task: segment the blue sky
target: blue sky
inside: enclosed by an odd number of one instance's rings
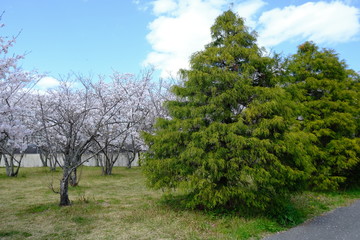
[[[210,40],[209,29],[217,15],[230,7],[246,20],[246,24],[259,33],[259,44],[264,46],[270,51],[281,52],[286,55],[295,52],[298,45],[307,40],[313,40],[321,47],[335,49],[351,68],[360,71],[360,0],[334,1],[321,1],[281,0],[277,1],[263,0],[240,1],[232,0],[70,0],[1,0],[0,11],[5,11],[1,22],[6,25],[1,30],[1,36],[11,36],[21,32],[12,51],[20,54],[26,52],[26,58],[21,63],[25,70],[36,69],[54,78],[71,72],[87,74],[111,74],[112,70],[124,73],[138,73],[149,63],[158,69],[158,76],[167,77],[175,74],[179,68],[186,68],[190,54],[203,48]],[[45,87],[57,82],[47,78],[40,83]]]

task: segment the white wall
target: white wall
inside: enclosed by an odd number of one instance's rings
[[[42,167],[42,162],[41,162],[39,154],[25,154],[21,163],[21,167]],[[122,153],[114,166],[127,166],[127,158],[125,154],[126,153]],[[85,166],[96,166],[96,162],[94,158],[90,158],[89,161],[84,163]],[[131,166],[138,166],[138,155],[133,162]],[[4,160],[2,157],[0,164],[0,167],[5,167]],[[83,161],[84,160],[90,156],[85,156],[82,157]],[[59,157],[58,161],[62,162],[61,157]]]

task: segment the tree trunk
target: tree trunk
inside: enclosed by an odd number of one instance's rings
[[[110,161],[106,160],[105,161],[105,162],[102,173],[104,174],[102,175],[111,175],[112,173],[112,167]]]
[[[113,164],[113,160],[114,159],[110,158],[108,153],[104,153],[104,163],[102,173],[104,175],[110,175],[112,174],[112,170],[114,163]]]
[[[69,173],[69,168],[68,166],[64,166],[63,171],[63,176],[60,182],[60,206],[67,206],[71,205],[71,203],[68,195],[68,191],[69,177],[71,173],[70,171]]]
[[[41,162],[42,162],[42,166],[45,167],[47,167],[48,166],[47,161],[48,163],[48,153],[42,152],[39,153],[39,154]]]
[[[128,151],[127,154],[127,160],[128,160],[127,164],[127,168],[131,168],[132,166],[132,164],[136,157],[136,152],[135,150],[133,151]]]
[[[138,161],[136,162],[138,163],[137,166],[140,167],[141,167],[141,161],[142,163],[141,158],[141,154],[140,150],[137,154]]]
[[[6,155],[4,155],[4,162],[6,171],[6,175],[9,176],[11,176],[11,171],[12,173],[11,168],[11,167],[8,160]]]
[[[49,159],[50,171],[56,171],[56,161],[52,155],[50,155]]]
[[[10,177],[16,177],[18,173],[19,169],[19,167],[18,165],[16,170],[15,172],[15,168],[13,156],[8,156],[10,157],[9,159],[6,155],[2,156],[4,157],[4,161],[6,170],[6,175]]]
[[[66,177],[64,176],[61,181],[60,184],[60,206],[67,206],[71,205],[71,203],[69,199],[68,192],[68,177]],[[65,176],[65,172],[64,170],[64,174]]]
[[[58,157],[56,153],[54,154],[55,153],[51,153],[50,156],[49,160],[50,166],[50,171],[56,171],[57,164],[59,166],[61,166],[58,161],[57,157]]]
[[[70,175],[69,180],[71,186],[74,187],[78,185],[77,170],[77,168],[75,168]]]
[[[128,161],[127,165],[128,166],[126,167],[130,169],[132,166],[132,162],[130,161]]]
[[[21,153],[19,161],[17,162],[18,164],[16,167],[16,171],[14,173],[15,176],[17,176],[21,165],[22,160],[24,156],[24,153]],[[15,161],[15,158],[13,158],[13,161]]]
[[[104,175],[111,175],[112,173],[112,167],[109,165],[108,165],[103,172]]]
[[[95,160],[95,166],[98,167],[100,166],[100,161],[102,160],[99,160],[101,156],[100,155],[99,153],[94,156]]]

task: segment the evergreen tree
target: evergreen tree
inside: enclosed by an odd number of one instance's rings
[[[184,80],[182,84],[173,87],[172,91],[177,96],[177,100],[167,102],[166,106],[170,115],[170,119],[159,119],[153,134],[143,134],[150,149],[144,160],[144,170],[150,186],[154,188],[181,189],[187,194],[187,203],[189,207],[202,207],[206,208],[247,206],[262,210],[268,208],[272,203],[285,199],[290,192],[301,189],[306,179],[310,161],[304,151],[309,140],[297,131],[295,107],[287,93],[278,83],[279,70],[277,60],[266,56],[261,48],[256,45],[256,34],[244,26],[244,21],[231,11],[227,11],[217,18],[211,29],[212,41],[205,49],[194,54],[190,59],[191,70],[181,70],[180,74]]]
[[[326,49],[319,50],[317,46],[311,42],[306,42],[298,47],[298,51],[289,60],[287,76],[288,85],[287,90],[292,93],[294,98],[302,107],[301,119],[302,129],[315,137],[315,147],[311,153],[316,171],[313,172],[311,180],[311,186],[316,189],[337,189],[340,183],[345,182],[347,177],[352,181],[356,178],[356,171],[353,171],[358,167],[360,160],[360,140],[359,136],[360,112],[359,108],[360,104],[360,96],[359,92],[360,80],[359,76],[353,71],[348,69],[344,61],[340,61],[337,55],[334,51]]]

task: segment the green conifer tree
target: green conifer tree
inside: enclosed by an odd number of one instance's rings
[[[360,100],[359,75],[353,71],[348,69],[344,61],[340,61],[337,55],[334,51],[326,49],[320,50],[313,42],[306,42],[299,46],[297,53],[290,57],[288,67],[288,71],[286,75],[287,83],[287,90],[292,93],[294,98],[302,107],[301,119],[304,132],[311,134],[315,137],[315,147],[312,152],[309,152],[313,159],[316,170],[313,173],[311,179],[311,186],[316,189],[326,190],[327,189],[337,189],[340,183],[344,183],[347,177],[352,181],[356,179],[357,171],[353,171],[358,167],[360,160],[360,140],[359,135],[360,113]]]
[[[231,11],[227,11],[217,18],[211,29],[212,42],[191,57],[190,70],[180,70],[181,75],[184,80],[182,84],[175,86],[172,90],[178,99],[166,103],[171,119],[159,119],[152,134],[143,134],[150,149],[144,160],[144,170],[150,186],[154,188],[180,189],[187,194],[187,206],[208,208],[227,207],[233,208],[244,206],[264,210],[272,204],[287,197],[290,192],[302,189],[311,165],[305,150],[310,140],[297,130],[295,105],[290,100],[290,96],[279,84],[280,71],[277,60],[266,56],[256,43],[256,34],[248,30],[243,20]]]

